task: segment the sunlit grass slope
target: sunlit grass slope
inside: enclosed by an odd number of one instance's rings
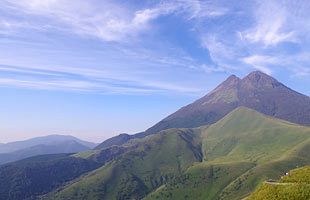
[[[262,182],[269,179],[279,179],[280,177],[291,169],[293,169],[299,166],[304,166],[310,164],[310,140],[308,139],[295,147],[284,154],[278,159],[273,160],[256,166],[240,176],[223,190],[220,196],[220,199],[225,199],[229,200],[234,199],[241,199],[239,198],[247,196]]]
[[[203,141],[202,140],[204,159],[207,161],[247,161],[254,162],[258,164],[263,163],[278,158],[293,147],[297,145],[309,137],[310,129],[284,121],[268,117],[253,110],[242,107],[235,110],[219,121],[205,130],[202,135]]]
[[[272,183],[268,182],[263,183],[254,193],[247,198],[247,200],[310,200],[310,166],[300,168],[296,169],[290,171],[288,176],[282,177],[279,182]]]
[[[149,195],[144,199],[148,200],[153,199],[167,200],[174,199],[191,199],[195,200],[204,199],[215,199],[219,194],[225,187],[225,186],[231,182],[243,173],[253,167],[253,163],[242,162],[238,162],[218,164],[210,165],[204,162],[191,167],[186,173],[179,177],[167,183]]]
[[[185,179],[175,184],[168,183],[152,193],[145,199],[202,199],[206,200],[211,199],[240,199],[248,195],[259,183],[270,178],[277,178],[290,169],[310,163],[310,158],[308,152],[310,152],[310,132],[309,128],[274,119],[261,114],[255,111],[244,108],[238,108],[221,120],[207,128],[203,128],[201,136],[202,140],[202,150],[204,157],[203,163],[197,164],[189,169],[183,176]],[[204,178],[212,168],[217,169],[216,175]],[[192,175],[196,168],[201,170],[198,176]]]
[[[201,159],[200,147],[196,145],[191,131],[187,130],[185,131],[178,129],[171,129],[156,135],[145,138],[139,141],[134,141],[132,145],[136,145],[135,149],[123,155],[114,161],[94,171],[56,194],[51,194],[51,199],[111,199],[140,199],[145,196],[150,192],[158,187],[168,180],[181,174],[195,162],[199,162]]]

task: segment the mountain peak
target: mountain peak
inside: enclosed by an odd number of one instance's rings
[[[224,82],[224,83],[227,82],[236,82],[242,80],[240,78],[235,75],[230,75]]]
[[[242,79],[242,81],[246,87],[250,87],[259,88],[264,87],[273,88],[280,85],[280,83],[274,78],[269,75],[266,74],[260,71],[255,71],[253,72],[252,72]]]
[[[271,76],[269,75],[268,74],[258,70],[256,70],[251,72],[247,75],[249,76],[250,75],[260,75],[267,76]]]
[[[227,79],[228,80],[237,80],[235,79],[240,80],[240,78],[233,74],[234,75],[230,75]]]
[[[232,75],[230,76],[215,89],[214,91],[218,91],[220,89],[232,87],[236,85],[240,82],[241,79],[235,75]]]
[[[213,102],[213,103],[221,101],[228,102],[233,102],[237,100],[237,89],[239,86],[241,79],[238,77],[234,75],[231,75],[223,82],[211,92],[205,96],[206,97],[201,98],[202,104],[205,104]]]
[[[267,74],[260,71],[254,71],[250,73],[245,77],[242,79],[250,79],[248,80],[259,82],[261,80],[271,80],[275,81],[275,79],[271,76]]]

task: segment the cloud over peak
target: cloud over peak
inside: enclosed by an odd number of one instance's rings
[[[255,15],[255,26],[249,30],[244,32],[244,37],[250,42],[259,42],[263,43],[266,47],[272,45],[276,45],[282,42],[295,42],[296,38],[295,31],[290,29],[288,26],[289,18],[287,8],[281,4],[281,1],[276,1],[273,0],[269,1],[262,1],[258,3],[258,9]]]

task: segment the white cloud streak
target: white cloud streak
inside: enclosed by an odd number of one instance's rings
[[[295,43],[299,42],[298,37],[306,32],[307,28],[309,31],[309,20],[307,20],[307,15],[304,14],[308,12],[302,7],[309,7],[310,4],[304,3],[303,1],[297,0],[295,4],[293,1],[264,0],[266,1],[257,1],[257,9],[255,15],[255,26],[243,32],[242,31],[242,36],[247,40],[252,43],[262,43],[265,47],[274,46],[284,42],[291,42]]]
[[[187,20],[194,20],[208,17],[212,18],[225,15],[228,10],[213,6],[209,1],[189,0],[173,0],[150,4],[149,7],[137,7],[129,6],[124,3],[108,0],[100,1],[92,0],[88,1],[78,0],[74,1],[68,0],[5,0],[0,2],[1,10],[9,16],[3,15],[1,21],[0,33],[10,35],[14,33],[19,34],[25,30],[36,31],[62,31],[68,33],[73,33],[85,37],[91,37],[99,39],[104,42],[114,42],[109,44],[114,44],[119,51],[114,54],[121,54],[117,57],[130,57],[130,60],[136,60],[134,65],[143,65],[147,62],[147,66],[141,67],[132,66],[125,69],[119,66],[85,67],[69,67],[65,65],[41,64],[37,61],[41,57],[37,52],[33,55],[22,55],[18,62],[0,56],[1,64],[0,70],[5,73],[18,73],[20,77],[4,77],[1,82],[2,85],[14,85],[13,80],[17,80],[15,86],[52,89],[60,88],[78,90],[121,92],[135,93],[141,91],[146,92],[150,91],[160,93],[176,92],[183,93],[199,93],[200,89],[179,85],[179,81],[160,80],[150,77],[153,73],[153,77],[165,72],[154,72],[164,67],[180,67],[187,68],[191,65],[196,65],[195,60],[174,48],[175,55],[155,52],[149,49],[144,49],[136,46],[124,47],[116,43],[136,42],[137,36],[152,29],[152,22],[161,17],[168,15],[174,15]],[[40,80],[40,76],[46,78],[46,83]],[[152,65],[157,67],[153,69],[146,69]],[[165,76],[169,76],[168,69]],[[79,80],[82,76],[86,80]],[[44,54],[41,49],[39,54]],[[71,78],[78,75],[77,79]],[[143,77],[143,73],[149,74]],[[32,64],[31,60],[36,60]]]
[[[240,65],[237,66],[236,64],[238,61],[236,58],[240,57],[243,53],[242,52],[239,48],[240,46],[233,43],[230,42],[232,41],[227,42],[224,37],[220,37],[219,35],[215,34],[208,34],[202,37],[202,47],[207,49],[209,52],[211,58],[215,66],[211,67],[209,65],[204,66],[205,71],[209,73],[212,72],[225,72],[230,73],[239,69],[240,69]]]
[[[281,63],[279,59],[275,57],[262,55],[251,55],[253,56],[246,57],[242,59],[243,62],[252,66],[256,69],[266,73],[270,75],[272,74],[272,69],[271,71],[270,66],[274,65],[279,64]]]
[[[208,49],[211,58],[216,68],[212,67],[206,67],[209,71],[221,69],[243,71],[248,71],[254,68],[269,74],[271,74],[279,70],[287,70],[291,73],[307,76],[309,61],[309,57],[305,56],[309,50],[309,38],[310,25],[309,16],[310,2],[301,0],[294,1],[276,0],[258,0],[249,8],[239,13],[234,13],[226,24],[235,23],[235,26],[218,26],[215,28],[211,27],[211,32],[207,28],[201,35],[201,43],[204,48]],[[246,26],[241,26],[241,24],[246,24]],[[301,69],[299,74],[297,69]]]
[[[164,1],[152,7],[134,10],[130,9],[123,5],[108,0],[102,1],[96,1],[92,0],[88,1],[76,0],[77,1],[63,0],[47,0],[43,1],[37,0],[6,0],[1,5],[9,8],[15,12],[22,12],[32,18],[32,23],[26,22],[7,21],[4,23],[9,24],[11,29],[14,28],[38,27],[38,29],[54,28],[66,31],[72,31],[77,34],[91,36],[107,41],[117,41],[128,42],[128,37],[133,37],[150,29],[150,22],[162,16],[181,13],[190,16],[187,18],[213,17],[225,14],[226,10],[223,9],[213,8],[209,4],[203,3],[197,0],[180,0]],[[43,16],[50,22],[46,26],[46,20],[37,20],[39,16]],[[2,27],[4,30],[6,27]]]
[[[151,4],[146,7],[135,7],[111,0],[100,1],[92,0],[87,1],[79,0],[74,1],[68,0],[5,0],[0,2],[1,10],[7,10],[8,16],[4,15],[0,17],[0,34],[10,34],[28,29],[39,31],[49,31],[50,29],[78,35],[100,39],[105,44],[115,44],[131,42],[136,43],[136,39],[146,39],[141,34],[154,32],[153,25],[157,19],[169,15],[180,17],[187,23],[193,23],[194,29],[205,24],[195,24],[195,20],[202,22],[230,14],[227,18],[215,22],[216,28],[210,27],[212,22],[205,27],[206,32],[198,31],[204,48],[208,49],[212,63],[204,64],[200,63],[185,53],[179,52],[173,55],[168,52],[158,53],[161,49],[151,50],[131,46],[126,48],[119,46],[117,54],[121,57],[130,57],[138,67],[127,68],[118,66],[76,67],[70,67],[66,65],[33,65],[29,63],[19,63],[8,61],[1,62],[2,64],[20,66],[24,67],[0,67],[3,72],[15,72],[23,75],[21,79],[16,78],[18,85],[29,85],[35,83],[47,88],[56,88],[65,83],[73,89],[79,88],[83,90],[131,91],[151,91],[160,92],[164,91],[185,92],[193,91],[200,92],[194,87],[181,87],[178,82],[160,81],[154,77],[160,74],[155,72],[165,67],[177,66],[185,69],[192,68],[208,73],[243,71],[255,68],[270,74],[274,71],[273,66],[283,66],[283,58],[292,66],[296,66],[292,59],[298,59],[297,55],[288,58],[274,50],[281,44],[287,42],[298,43],[310,27],[308,22],[296,19],[305,19],[305,11],[299,11],[298,15],[293,15],[296,10],[281,1],[272,0],[268,1],[258,1],[253,13],[249,13],[242,15],[238,12],[232,13],[227,7],[215,5],[219,1],[178,0],[162,1]],[[239,14],[241,18],[247,17],[254,22],[247,26],[236,26],[231,26]],[[30,76],[48,76],[51,84],[41,84],[40,79],[37,83],[35,79],[29,79]],[[85,78],[82,82],[78,82],[67,74]],[[302,70],[307,68],[307,62],[299,59],[297,63],[302,63]],[[308,74],[306,70],[301,74]],[[8,85],[13,83],[7,80]],[[146,68],[157,65],[149,69]],[[127,83],[130,87],[125,87]],[[241,19],[240,24],[244,23]]]
[[[190,95],[194,95],[201,92],[199,88],[181,86],[171,83],[162,81],[142,80],[134,80],[122,79],[122,76],[117,75],[115,76],[109,73],[105,74],[102,70],[96,71],[89,69],[79,70],[71,68],[59,68],[60,71],[55,71],[23,67],[5,66],[0,66],[0,72],[5,73],[12,72],[16,73],[11,77],[0,77],[0,85],[35,89],[54,90],[74,91],[93,92],[107,94],[111,93],[118,94],[148,94],[155,93],[159,94],[180,93],[186,93]],[[76,80],[75,76],[83,76]]]

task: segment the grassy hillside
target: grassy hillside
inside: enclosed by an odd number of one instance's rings
[[[94,171],[89,175],[84,177],[55,194],[54,192],[46,198],[55,199],[140,199],[167,181],[176,177],[184,172],[195,162],[201,161],[201,154],[199,151],[200,147],[195,141],[197,140],[193,136],[193,131],[189,130],[175,129],[170,129],[159,134],[139,140],[132,141],[130,145],[135,145],[135,149],[123,155],[112,162]]]
[[[310,165],[310,156],[308,152],[310,152],[310,140],[308,139],[284,154],[278,159],[273,160],[260,165],[258,165],[240,176],[223,190],[220,196],[220,199],[225,199],[229,200],[234,199],[240,199],[240,197],[244,197],[248,195],[261,183],[266,180],[271,179],[275,180],[280,178],[284,174],[290,170],[300,166]]]
[[[248,195],[262,182],[270,178],[278,178],[290,169],[310,164],[310,158],[308,153],[310,149],[310,128],[267,117],[255,111],[244,108],[238,108],[218,122],[208,127],[202,127],[194,129],[170,129],[142,139],[131,140],[122,147],[131,149],[110,163],[58,191],[50,194],[49,199],[143,199],[200,199],[240,199]],[[92,157],[97,153],[93,151],[81,156]]]
[[[242,162],[238,162],[218,164],[211,165],[205,162],[197,164],[189,168],[187,172],[172,181],[170,181],[153,192],[146,197],[145,200],[160,199],[160,200],[181,199],[215,199],[218,195],[221,190],[228,184],[235,179],[241,174],[253,167],[253,163]]]
[[[283,199],[294,200],[306,200],[310,199],[310,166],[306,166],[301,168],[295,169],[289,172],[289,175],[282,177],[279,182],[265,182],[252,194],[246,200],[279,200]]]
[[[203,131],[202,138],[204,160],[213,162],[230,161],[245,161],[254,162],[258,164],[267,162],[267,161],[279,158],[279,156],[283,154],[309,137],[309,129],[298,125],[268,117],[253,110],[241,107],[235,110],[218,122]]]

